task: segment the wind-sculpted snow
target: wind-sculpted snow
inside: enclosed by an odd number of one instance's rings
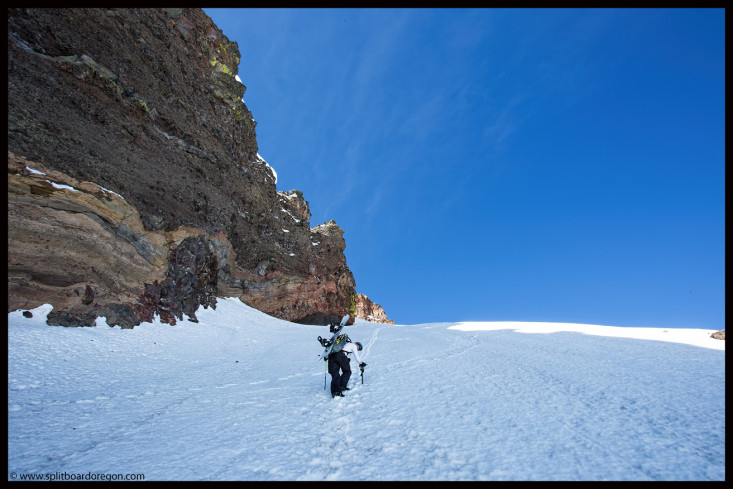
[[[356,367],[345,398],[332,399],[324,387],[325,370],[316,338],[327,331],[324,327],[288,323],[249,308],[233,298],[196,312],[199,323],[160,324],[158,317],[133,329],[108,328],[100,318],[96,328],[60,328],[43,324],[50,305],[37,308],[29,320],[18,311],[9,314],[8,349],[8,474],[73,473],[144,474],[146,480],[725,480],[725,385],[723,340],[696,346],[664,339],[664,329],[657,330],[661,340],[633,338],[634,328],[626,328],[629,338],[554,329],[551,334],[525,333],[519,323],[493,330],[490,323],[448,323],[396,326],[358,321],[344,331],[364,345],[364,384]],[[684,330],[692,337],[711,333],[703,330]]]

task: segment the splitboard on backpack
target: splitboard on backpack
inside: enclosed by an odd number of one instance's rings
[[[321,356],[325,360],[327,360],[330,354],[335,353],[341,350],[345,344],[351,342],[347,334],[339,334],[344,327],[350,316],[347,313],[342,319],[340,323],[331,323],[329,326],[329,330],[332,334],[331,339],[325,339],[318,335],[318,340],[324,348],[324,351]]]

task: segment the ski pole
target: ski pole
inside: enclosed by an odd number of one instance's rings
[[[324,390],[326,390],[326,386],[327,370],[327,362],[324,362],[325,366],[324,373]]]
[[[362,386],[364,382],[363,376],[364,372],[364,367],[360,367],[361,374]]]

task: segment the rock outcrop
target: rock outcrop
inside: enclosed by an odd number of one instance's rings
[[[9,310],[29,309],[48,302],[55,305],[48,324],[91,325],[102,315],[111,324],[131,327],[156,315],[171,325],[186,316],[195,322],[195,309],[216,305],[216,297],[235,296],[264,312],[286,320],[316,324],[339,319],[356,302],[355,280],[345,261],[343,232],[334,221],[311,228],[308,204],[300,191],[277,192],[275,171],[258,155],[254,119],[242,99],[246,87],[236,79],[241,52],[200,9],[8,9],[8,262]]]
[[[357,292],[356,297],[356,309],[355,307],[356,317],[364,319],[373,322],[388,324],[394,324],[394,322],[388,318],[385,312],[381,306],[371,301],[366,295]]]
[[[714,339],[725,340],[725,330],[721,330],[712,334],[711,337],[712,338]]]

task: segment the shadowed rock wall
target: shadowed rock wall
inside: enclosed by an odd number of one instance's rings
[[[215,306],[216,297],[234,296],[270,315],[292,321],[324,323],[340,318],[355,303],[355,280],[345,261],[343,232],[334,221],[310,228],[308,204],[300,191],[277,192],[275,173],[257,153],[255,121],[242,99],[246,87],[236,79],[241,52],[200,9],[8,9],[8,264],[9,310],[32,308],[47,302],[55,305],[48,324],[93,325],[96,317],[105,316],[109,323],[130,327],[157,316],[172,324],[186,316],[194,321],[198,305]]]

